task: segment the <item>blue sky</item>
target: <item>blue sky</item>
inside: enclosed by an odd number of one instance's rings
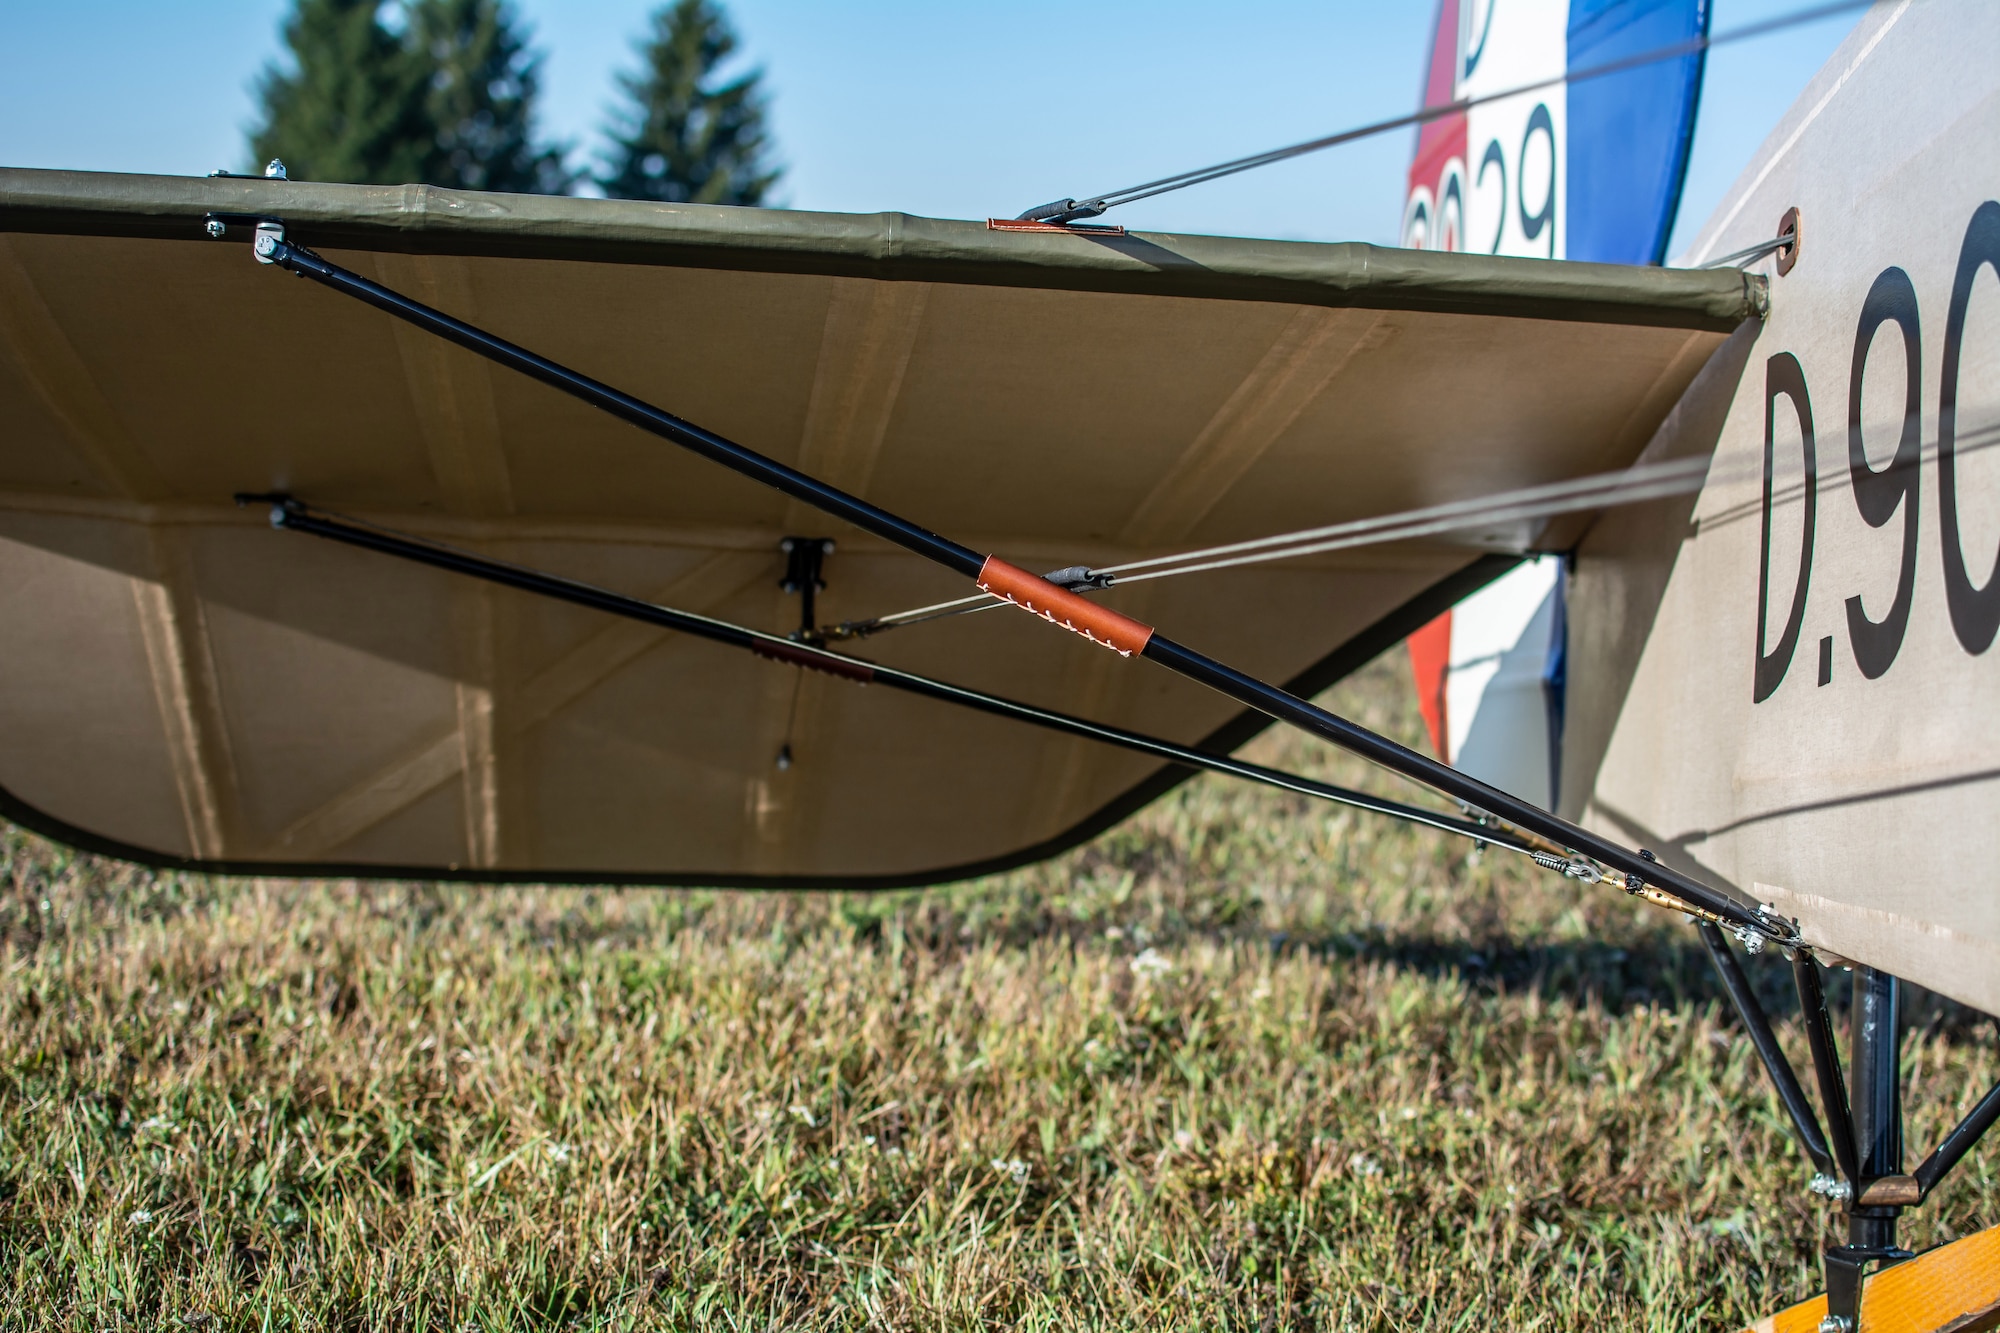
[[[977,5],[931,0],[729,0],[749,60],[765,68],[779,152],[789,169],[780,198],[791,207],[972,217],[1007,214],[1060,195],[1097,192],[1412,109],[1434,10],[1433,0],[1239,0],[1228,6],[1161,0],[1149,5],[1021,0]],[[286,0],[105,0],[92,4],[0,0],[0,165],[197,174],[244,165],[256,73],[278,54]],[[1125,209],[1117,220],[1144,228],[1313,239],[1395,240],[1411,136],[1400,132]],[[1676,246],[1693,234],[1761,141],[1857,19],[1852,13],[1713,53]],[[544,130],[591,149],[613,87],[651,8],[644,0],[516,0],[544,53]],[[1802,8],[1807,0],[1714,0],[1716,32]]]

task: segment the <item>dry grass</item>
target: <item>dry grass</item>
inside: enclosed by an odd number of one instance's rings
[[[0,1327],[35,1328],[965,1327],[1728,1328],[1815,1289],[1814,1248],[1833,1233],[1746,1042],[1723,1016],[1691,930],[1605,890],[1577,890],[1424,834],[1205,779],[1060,862],[975,885],[878,898],[214,881],[140,873],[8,832],[0,932]],[[1945,1003],[1918,1000],[1909,1041],[1913,1144],[1929,1141],[2000,1073],[1991,1025]],[[1997,1220],[2000,1172],[1987,1148],[1906,1231],[1928,1244]],[[1333,692],[1334,705],[1409,737],[1399,655]],[[1267,737],[1260,757],[1352,780],[1350,765],[1295,741]],[[1783,969],[1759,964],[1756,974],[1782,1007]]]

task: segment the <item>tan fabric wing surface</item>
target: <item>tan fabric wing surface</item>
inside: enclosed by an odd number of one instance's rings
[[[200,234],[206,209],[283,213],[294,237],[357,271],[966,542],[1032,568],[1109,563],[1597,472],[1629,463],[1758,291],[1736,274],[1678,274],[1217,238],[1020,236],[969,224],[246,182],[0,171],[0,735],[0,781],[13,817],[135,856],[248,866],[702,881],[893,882],[1047,853],[1159,769],[1145,759],[771,662],[272,528],[231,494],[267,490],[675,606],[782,633],[797,628],[798,600],[780,591],[783,536],[832,537],[820,621],[867,617],[972,591],[935,568],[544,388]],[[1530,549],[1534,531],[1387,547],[1111,590],[1106,602],[1251,672],[1283,681],[1394,641],[1487,552]],[[861,644],[862,654],[957,682],[1192,743],[1237,717],[1229,701],[1009,610],[910,628]]]

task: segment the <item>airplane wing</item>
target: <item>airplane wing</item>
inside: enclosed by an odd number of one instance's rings
[[[472,580],[282,533],[230,497],[269,490],[458,547],[781,634],[802,627],[783,540],[832,539],[814,609],[820,625],[940,602],[969,591],[936,569],[377,312],[254,263],[246,245],[206,239],[203,218],[275,216],[327,258],[816,475],[1037,569],[1106,564],[1600,473],[1630,463],[1716,348],[1760,308],[1762,282],[1733,271],[1695,273],[1328,245],[805,213],[225,178],[200,179],[0,171],[0,681],[0,813],[77,844],[157,863],[289,873],[836,886],[934,882],[1052,855],[1182,780],[1182,768],[769,662]],[[1541,524],[1515,524],[1107,590],[1100,599],[1304,693],[1322,689],[1548,538]],[[855,644],[880,661],[1213,749],[1234,748],[1264,725],[1215,694],[1008,615],[965,615]]]

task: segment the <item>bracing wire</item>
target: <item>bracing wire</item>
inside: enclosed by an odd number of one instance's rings
[[[1073,566],[1049,576],[1052,582],[1080,591],[1409,540],[1477,528],[1511,525],[1568,514],[1642,503],[1698,491],[1711,482],[1723,484],[1745,480],[1758,472],[1762,460],[1748,457],[1726,465],[1704,455],[1637,465],[1626,469],[1396,513],[1101,567]],[[1006,602],[983,593],[860,621],[846,622],[825,631],[829,639],[864,637],[895,628],[1004,606]],[[1955,452],[1969,454],[2000,445],[2000,424],[1961,430]],[[1803,483],[1789,483],[1773,489],[1772,503],[1785,504],[1798,499]],[[1846,476],[1845,470],[1828,470],[1819,478],[1818,489],[1829,489]],[[1938,446],[1934,439],[1922,445],[1920,459],[1934,459]],[[1727,510],[1705,522],[1727,521],[1737,511]]]
[[[1795,243],[1797,238],[1792,233],[1773,238],[1716,258],[1698,266],[1705,270],[1713,270],[1744,267]]]
[[[1837,0],[1711,35],[1704,35],[1479,96],[1460,99],[1295,144],[1156,179],[1098,195],[1066,198],[1028,210],[1019,216],[1025,220],[1064,222],[1099,216],[1109,209],[1403,128],[1420,125],[1485,105],[1561,85],[1596,79],[1774,33],[1867,7],[1874,0]]]
[[[1075,572],[1089,576],[1094,587],[1128,583],[1400,541],[1481,526],[1512,523],[1684,494],[1701,489],[1710,462],[1706,457],[1680,459],[1381,516]],[[835,627],[829,637],[852,637],[1006,604],[986,593]]]

